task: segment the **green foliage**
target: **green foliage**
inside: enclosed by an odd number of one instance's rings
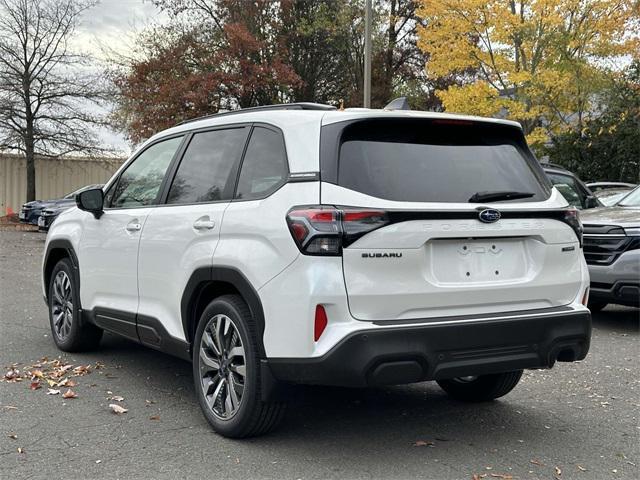
[[[603,112],[594,119],[587,121],[585,128],[580,132],[571,131],[553,138],[551,144],[544,149],[552,162],[564,166],[585,180],[599,181],[597,180],[622,181],[640,184],[640,60],[637,60],[628,67],[625,73],[615,80],[598,98]]]

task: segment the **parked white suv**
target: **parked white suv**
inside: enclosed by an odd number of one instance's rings
[[[316,104],[294,104],[243,110],[198,119],[157,134],[139,148],[102,189],[87,190],[77,197],[78,207],[61,214],[48,234],[43,264],[43,283],[55,343],[65,352],[97,346],[103,329],[192,361],[196,392],[205,415],[216,431],[231,438],[257,435],[273,428],[284,414],[283,384],[298,383],[359,387],[435,380],[452,397],[473,402],[498,398],[513,389],[525,368],[549,368],[557,361],[583,360],[589,348],[591,324],[587,303],[589,278],[581,247],[581,227],[576,210],[553,188],[527,146],[520,126],[514,122],[413,111],[339,110]]]

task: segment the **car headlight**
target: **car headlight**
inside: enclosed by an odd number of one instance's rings
[[[630,228],[624,228],[625,234],[628,236],[640,236],[640,227],[634,227]]]

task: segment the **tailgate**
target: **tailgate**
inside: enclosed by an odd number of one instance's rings
[[[411,221],[390,225],[370,233],[343,250],[343,267],[350,309],[355,318],[362,320],[424,319],[475,313],[493,313],[553,307],[571,303],[578,295],[581,284],[581,251],[573,231],[564,223],[551,219],[509,219],[508,237],[503,229],[492,229],[472,220],[426,221]]]

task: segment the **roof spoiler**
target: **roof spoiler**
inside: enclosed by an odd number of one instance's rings
[[[393,100],[384,107],[384,110],[410,110],[410,107],[408,102],[407,97],[399,97]]]

